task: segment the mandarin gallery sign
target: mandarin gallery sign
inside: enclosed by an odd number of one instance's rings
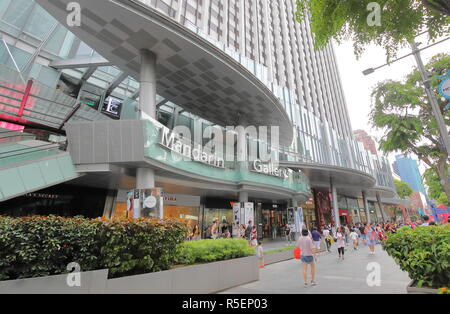
[[[160,142],[159,144],[173,152],[188,160],[199,162],[207,165],[215,167],[225,169],[225,162],[223,158],[215,154],[212,154],[204,151],[201,145],[193,145],[190,141],[187,144],[179,135],[167,128],[163,127],[160,133]]]

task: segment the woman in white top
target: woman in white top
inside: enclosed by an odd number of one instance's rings
[[[339,259],[340,259],[344,260],[345,246],[345,232],[343,227],[342,226],[337,229],[336,236],[337,241],[336,242],[338,250],[339,255]]]

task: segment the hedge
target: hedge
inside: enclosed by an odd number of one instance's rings
[[[407,227],[399,228],[397,232],[389,235],[388,239],[382,242],[383,247],[387,252],[393,258],[403,271],[408,272],[410,278],[414,280],[418,287],[426,286],[432,288],[450,287],[450,225],[443,225],[439,226],[434,226],[418,227],[414,229]]]
[[[177,256],[177,263],[181,265],[190,265],[200,263],[207,263],[232,259],[255,255],[255,248],[249,247],[247,239],[217,239],[213,240],[209,239],[205,240],[201,240],[186,242],[178,245]]]
[[[74,262],[78,263],[83,271],[103,269],[109,269],[110,278],[147,273],[170,269],[175,261],[177,245],[183,241],[187,233],[186,225],[180,222],[169,220],[143,219],[109,220],[103,219],[91,220],[78,217],[72,218],[64,218],[55,216],[14,218],[0,216],[0,280],[9,280],[54,275],[67,273],[66,267],[69,263]]]

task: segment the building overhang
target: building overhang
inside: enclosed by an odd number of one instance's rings
[[[325,189],[329,190],[331,185],[331,179],[336,187],[339,194],[351,197],[360,198],[362,197],[362,193],[365,192],[368,197],[376,198],[378,193],[382,199],[393,199],[396,195],[395,191],[388,187],[376,186],[376,179],[371,175],[365,172],[353,169],[341,167],[320,164],[280,161],[281,165],[296,170],[300,170],[308,176],[311,188]]]
[[[68,29],[108,60],[138,81],[140,77],[140,49],[147,49],[157,54],[157,93],[190,112],[214,123],[224,126],[248,125],[257,126],[278,126],[280,130],[280,143],[288,147],[293,141],[293,126],[283,106],[275,95],[255,76],[237,61],[216,46],[192,31],[139,1],[121,0],[78,0],[81,7],[81,26]],[[38,0],[36,1],[61,23],[67,26],[67,4],[72,0]]]

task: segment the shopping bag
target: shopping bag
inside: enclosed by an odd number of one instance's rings
[[[301,257],[301,252],[300,247],[299,249],[298,247],[294,249],[294,256],[296,259],[300,259]]]

